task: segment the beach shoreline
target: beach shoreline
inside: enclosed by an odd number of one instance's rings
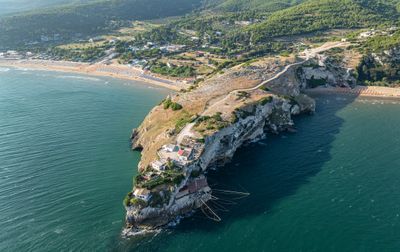
[[[20,68],[34,70],[52,71],[70,73],[84,74],[84,75],[108,77],[127,80],[138,81],[157,86],[176,91],[178,91],[189,86],[190,85],[182,81],[178,81],[165,78],[156,77],[146,73],[139,68],[131,67],[123,65],[112,64],[108,65],[104,64],[93,64],[76,62],[64,61],[40,60],[22,59],[24,60],[8,59],[0,59],[0,67],[7,67]]]
[[[335,87],[319,87],[311,89],[306,89],[305,94],[339,94],[355,96],[360,97],[364,97],[387,98],[396,98],[396,99],[400,98],[400,88],[396,88],[377,86],[356,86],[355,88]]]
[[[144,83],[161,87],[171,90],[176,91],[187,88],[189,84],[185,82],[151,75],[138,68],[124,65],[112,64],[108,65],[99,63],[94,64],[66,61],[40,60],[23,59],[0,59],[0,67],[7,67],[20,68],[32,70],[52,71],[70,73],[74,73],[92,76],[110,77],[119,79],[144,82]],[[306,89],[305,93],[312,94],[338,94],[351,95],[361,97],[392,98],[400,98],[400,88],[396,88],[377,86],[356,86],[355,88],[335,87],[325,87],[320,86],[320,87],[310,89]]]

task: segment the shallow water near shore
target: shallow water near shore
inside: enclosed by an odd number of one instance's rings
[[[126,239],[121,237],[124,218],[122,199],[131,186],[140,155],[129,150],[128,138],[132,128],[138,125],[153,106],[170,92],[145,85],[129,85],[125,81],[60,73],[13,70],[0,72],[0,251],[380,251],[397,251],[400,247],[400,195],[399,191],[400,169],[400,104],[398,100],[381,100],[330,95],[317,97],[318,107],[316,115],[296,117],[297,133],[272,136],[261,142],[240,149],[232,162],[225,167],[210,173],[210,183],[214,188],[247,191],[251,196],[236,201],[236,205],[223,206],[230,212],[218,212],[224,221],[218,223],[212,222],[199,213],[185,220],[175,227],[153,236]]]

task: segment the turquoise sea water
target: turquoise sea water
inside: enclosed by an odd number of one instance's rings
[[[140,124],[147,112],[167,94],[166,90],[139,85],[128,85],[123,81],[109,79],[78,76],[62,73],[4,70],[0,74],[0,251],[102,251],[109,250],[119,238],[124,219],[123,198],[132,186],[132,177],[136,171],[139,155],[129,150],[129,137],[132,128]]]
[[[235,201],[236,205],[224,205],[228,212],[218,211],[223,220],[220,224],[208,220],[200,213],[182,221],[178,226],[151,237],[123,239],[120,235],[124,217],[121,201],[129,187],[140,155],[129,151],[128,140],[131,128],[139,124],[147,112],[169,92],[140,85],[127,86],[121,81],[99,78],[74,77],[63,74],[39,72],[10,71],[0,73],[0,251],[399,251],[400,245],[400,107],[399,101],[381,101],[372,99],[329,96],[318,96],[318,109],[315,115],[296,117],[298,133],[273,136],[266,140],[240,149],[231,164],[217,171],[210,172],[210,183],[214,188],[249,191],[250,197]]]

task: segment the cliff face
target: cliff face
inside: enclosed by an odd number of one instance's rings
[[[186,167],[186,172],[189,174],[194,171],[206,171],[211,166],[224,164],[232,158],[237,149],[246,143],[253,142],[266,137],[266,132],[270,132],[277,133],[292,128],[294,124],[291,116],[297,115],[304,112],[311,113],[315,110],[315,104],[313,100],[304,96],[300,103],[273,95],[273,98],[266,104],[256,103],[245,108],[252,112],[239,115],[237,121],[226,127],[217,131],[204,139],[203,153],[191,164]],[[130,225],[143,228],[150,228],[165,225],[179,216],[201,206],[211,198],[211,190],[207,189],[179,198],[179,191],[190,183],[191,177],[184,180],[172,190],[170,199],[168,203],[161,207],[127,207],[127,220]]]
[[[266,132],[277,133],[294,127],[292,116],[307,112],[311,113],[315,111],[315,103],[311,98],[301,104],[283,98],[275,97],[267,105],[257,104],[251,108],[252,113],[239,118],[237,122],[213,134],[205,139],[205,149],[199,160],[199,165],[204,171],[212,164],[222,165],[229,161],[233,156],[238,148],[247,143],[254,142],[266,137]]]
[[[298,70],[297,74],[301,76],[304,81],[304,85],[308,88],[314,88],[318,86],[322,86],[327,85],[331,86],[348,87],[353,87],[356,85],[357,81],[354,75],[354,69],[347,66],[345,62],[336,60],[332,56],[326,55],[319,55],[314,59],[309,61],[309,63],[304,65]]]
[[[375,61],[379,63],[380,65],[395,64],[399,64],[400,62],[400,47],[393,47],[393,48],[386,50],[385,50],[381,53],[371,53],[370,58],[370,59]]]

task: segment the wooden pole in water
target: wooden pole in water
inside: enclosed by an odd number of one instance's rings
[[[200,199],[203,204],[203,206],[205,206],[212,214],[213,216],[214,214],[214,218],[207,216],[207,213],[206,216],[213,220],[217,222],[220,222],[222,220],[208,205],[201,199]]]

